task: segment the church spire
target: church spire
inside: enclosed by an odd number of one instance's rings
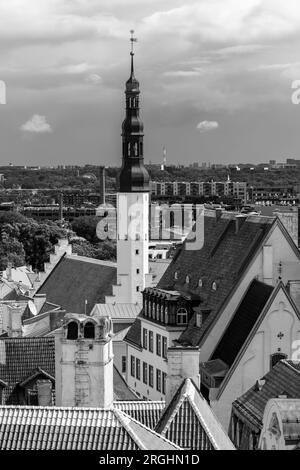
[[[130,37],[131,45],[131,53],[130,51],[131,59],[131,77],[134,78],[134,42],[137,42],[137,38],[134,37],[134,30],[132,30],[130,31],[131,35],[131,39]]]
[[[120,192],[149,192],[149,174],[144,166],[143,149],[143,133],[144,127],[140,118],[139,97],[140,93],[138,80],[134,77],[134,43],[138,41],[134,36],[134,32],[132,29],[130,38],[131,46],[131,74],[129,79],[126,83],[126,88],[125,92],[126,100],[126,116],[122,126],[123,156],[122,167],[120,175]]]

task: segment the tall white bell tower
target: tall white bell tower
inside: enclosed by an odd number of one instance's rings
[[[117,198],[117,285],[113,287],[113,296],[106,298],[106,303],[142,303],[142,290],[151,285],[152,277],[149,273],[148,251],[149,241],[149,175],[144,165],[143,148],[144,127],[140,117],[139,97],[140,93],[139,83],[134,74],[134,56],[133,45],[136,40],[133,36],[134,31],[131,31],[131,74],[129,79],[126,83],[126,116],[122,126],[122,167],[119,180],[119,191]]]

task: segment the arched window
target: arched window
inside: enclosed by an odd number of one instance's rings
[[[287,355],[282,353],[278,353],[280,352],[271,355],[270,366],[271,370],[280,360],[287,359]]]
[[[134,148],[135,156],[138,156],[138,143],[135,143]]]
[[[67,339],[71,340],[75,340],[78,339],[78,324],[75,322],[71,322],[68,324],[67,331]]]
[[[129,157],[131,153],[131,147],[129,142],[128,144],[128,153]]]
[[[163,324],[164,320],[164,305],[162,301],[160,308],[160,320]]]
[[[174,277],[175,280],[178,280],[178,274],[179,273],[175,272]]]
[[[212,284],[212,290],[215,291],[217,290],[217,284],[218,283],[214,282]]]
[[[160,319],[160,305],[161,304],[157,303],[156,310],[156,320],[159,321]]]
[[[186,284],[189,284],[190,280],[189,276],[186,276]]]
[[[156,306],[154,301],[152,301],[152,310],[151,308],[152,313],[151,318],[154,319],[155,319],[155,316]]]
[[[142,157],[143,153],[143,142],[140,142],[140,154]]]
[[[202,279],[199,279],[198,283],[198,287],[203,287],[203,283]]]
[[[95,337],[95,327],[93,323],[91,322],[86,322],[84,326],[84,338],[89,339],[94,339]]]
[[[179,308],[177,311],[177,324],[180,325],[186,325],[187,323],[188,317],[187,310],[184,308]]]

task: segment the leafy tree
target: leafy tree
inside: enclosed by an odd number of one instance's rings
[[[16,238],[12,238],[8,232],[7,232],[4,227],[1,231],[0,250],[0,269],[1,271],[5,270],[9,261],[16,267],[21,266],[25,264],[25,252],[22,244]]]
[[[98,240],[96,232],[96,228],[99,221],[100,220],[96,217],[92,216],[84,216],[76,218],[75,218],[71,224],[71,227],[74,232],[80,237],[84,238],[88,241],[92,243],[94,243],[98,242]]]

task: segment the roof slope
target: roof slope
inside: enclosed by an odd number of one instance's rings
[[[201,296],[201,307],[211,309],[211,312],[200,328],[196,326],[194,316],[188,326],[179,339],[180,343],[196,346],[200,344],[202,339],[217,316],[223,304],[240,279],[242,274],[257,251],[266,235],[268,234],[275,223],[276,219],[267,217],[249,216],[239,221],[240,226],[237,232],[236,227],[236,221],[231,214],[225,213],[220,217],[216,217],[215,213],[208,212],[204,218],[204,246],[198,250],[188,249],[185,242],[176,255],[160,281],[157,287],[161,289],[187,291]],[[211,289],[214,282],[218,285],[216,290]],[[189,276],[189,285],[186,284],[186,276]],[[199,280],[202,280],[202,287],[199,287]],[[174,279],[177,272],[177,280]]]
[[[141,314],[139,314],[139,315],[129,329],[127,335],[126,335],[124,340],[129,343],[135,347],[140,349],[142,348],[141,335],[141,319],[139,318]]]
[[[143,424],[153,430],[157,424],[162,413],[165,407],[165,401],[143,401],[120,401],[114,403],[114,407],[122,411]]]
[[[288,398],[300,398],[300,362],[284,360],[278,362],[270,372],[263,377],[264,382],[262,386],[258,388],[257,383],[252,387],[243,395],[233,402],[233,408],[240,418],[250,426],[255,432],[259,432],[262,428],[263,418],[264,411],[268,400],[284,395]]]
[[[96,304],[93,309],[91,313],[92,316],[107,316],[107,315],[111,317],[113,321],[123,320],[127,320],[131,321],[135,319],[140,312],[142,308],[142,304],[123,304],[125,303],[117,304],[106,304]]]
[[[41,338],[0,338],[0,378],[9,385],[3,389],[3,395],[4,403],[11,404],[18,404],[17,385],[22,382],[34,372],[38,367],[53,377],[55,376],[54,343],[54,338],[39,337]]]
[[[87,300],[86,313],[89,314],[96,303],[105,303],[105,295],[112,295],[112,285],[116,284],[116,267],[114,263],[97,260],[76,256],[65,256],[64,255],[39,289],[37,294],[46,294],[48,303],[49,302],[59,305],[67,311],[75,313],[81,313],[85,311],[85,300]]]
[[[234,450],[234,446],[218,421],[210,407],[197,388],[191,379],[185,379],[179,388],[168,406],[164,411],[155,429],[158,433],[174,442],[182,448],[194,450]]]
[[[233,363],[264,308],[274,289],[274,287],[258,281],[255,278],[250,285],[244,297],[213,354],[211,359],[220,359],[230,367]]]
[[[47,336],[49,337],[27,338],[0,338],[0,379],[9,385],[3,389],[3,396],[4,402],[8,405],[12,404],[19,405],[17,390],[18,385],[35,372],[39,368],[53,377],[55,377],[55,337]],[[128,387],[122,376],[114,365],[114,373],[113,377],[114,389],[114,400],[139,400],[136,396]]]
[[[94,408],[69,408],[47,407],[14,407],[0,406],[0,450],[7,450],[139,450],[174,450],[179,448],[121,411],[114,409],[106,410]]]

